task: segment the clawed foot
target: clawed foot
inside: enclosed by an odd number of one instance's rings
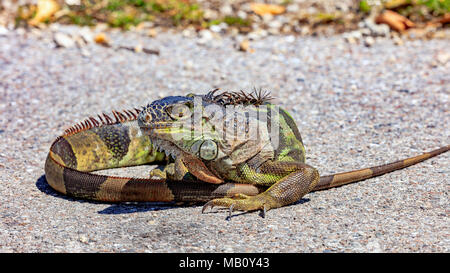
[[[157,177],[157,178],[165,180],[167,177],[167,175],[165,171],[155,168],[156,169],[151,170],[150,173],[150,177]]]
[[[216,207],[216,206],[228,208],[229,210],[229,215],[226,219],[231,219],[232,213],[235,210],[248,211],[261,210],[263,219],[265,216],[266,212],[272,208],[278,207],[273,199],[268,196],[264,194],[260,194],[255,196],[248,196],[243,194],[239,194],[231,198],[220,198],[211,200],[204,205],[202,209],[202,214],[207,210],[205,209]]]

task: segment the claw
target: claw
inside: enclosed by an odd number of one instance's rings
[[[212,201],[214,200],[212,200],[208,202],[203,206],[202,211],[203,214],[207,208],[210,207],[211,209],[212,210],[214,206],[213,202]]]
[[[234,209],[234,206],[236,205],[232,204],[229,208],[229,213],[230,219],[232,214],[232,213]]]
[[[263,218],[265,217],[267,211],[268,211],[276,205],[272,200],[263,195],[255,196],[249,196],[242,194],[232,196],[235,198],[229,198],[229,197],[214,199],[209,201],[204,205],[202,209],[203,214],[209,207],[213,208],[215,206],[221,207],[228,208],[228,216],[226,217],[227,221],[231,219],[233,211],[236,210],[247,211],[251,211],[260,210]]]
[[[265,218],[266,213],[268,209],[267,205],[265,204],[264,204],[262,212],[262,216],[261,214],[262,218]]]
[[[228,215],[227,220],[231,220],[232,213],[234,209],[234,204],[230,204],[232,205],[229,207],[229,217]]]

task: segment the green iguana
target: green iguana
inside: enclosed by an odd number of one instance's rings
[[[305,163],[305,150],[300,133],[293,119],[285,110],[271,103],[269,95],[256,92],[248,94],[242,92],[224,92],[216,95],[217,89],[203,95],[172,96],[154,101],[141,109],[127,110],[121,112],[113,111],[114,119],[105,114],[90,118],[70,128],[52,144],[45,165],[46,178],[50,186],[58,192],[80,198],[112,202],[129,201],[159,201],[206,202],[202,210],[216,206],[229,208],[230,217],[233,210],[262,210],[264,215],[267,210],[284,206],[296,202],[309,192],[335,187],[377,176],[412,165],[450,150],[450,145],[421,155],[379,166],[319,177],[318,171]],[[153,169],[148,178],[130,178],[106,176],[90,173],[96,170],[133,166],[143,164],[161,164],[162,168]]]

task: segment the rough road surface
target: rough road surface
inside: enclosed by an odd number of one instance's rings
[[[307,149],[307,162],[325,174],[380,164],[419,154],[450,143],[449,108],[450,64],[448,54],[448,40],[407,41],[399,47],[389,40],[380,40],[370,48],[360,44],[346,44],[341,36],[326,38],[301,38],[272,36],[250,43],[254,53],[237,51],[233,38],[215,38],[205,42],[175,34],[161,34],[154,38],[143,38],[131,33],[112,33],[112,41],[132,44],[139,39],[146,47],[160,50],[160,56],[115,49],[89,44],[84,54],[77,47],[55,48],[52,38],[45,32],[38,34],[10,31],[0,37],[0,252],[343,252],[448,252],[450,247],[449,235],[449,210],[450,152],[414,166],[376,178],[334,189],[309,194],[296,204],[271,211],[262,219],[258,213],[236,212],[230,221],[225,220],[227,211],[220,210],[201,215],[201,206],[183,207],[149,203],[135,204],[109,204],[77,200],[60,195],[47,186],[44,174],[44,162],[51,142],[69,126],[99,112],[126,109],[172,94],[202,93],[217,87],[227,90],[250,90],[254,87],[271,90],[277,102],[289,110],[297,121]]]

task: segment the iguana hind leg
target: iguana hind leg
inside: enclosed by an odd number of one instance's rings
[[[205,204],[202,210],[203,213],[207,208],[216,206],[227,207],[230,209],[230,217],[233,210],[241,210],[245,211],[262,210],[264,217],[265,212],[271,209],[281,207],[296,202],[303,196],[312,190],[319,181],[319,174],[316,169],[303,163],[291,162],[267,162],[262,165],[259,171],[275,174],[286,173],[288,170],[290,173],[283,177],[264,192],[254,196],[248,196],[241,194],[238,195],[234,198],[222,198],[214,199]]]

